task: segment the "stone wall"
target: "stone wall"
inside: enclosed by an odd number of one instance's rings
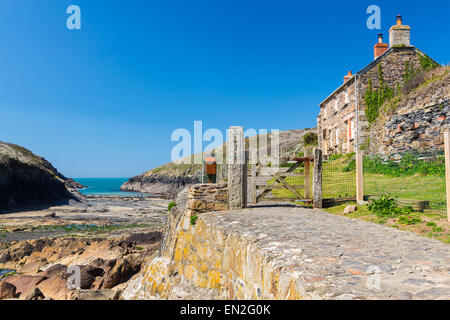
[[[168,215],[166,226],[160,249],[157,255],[149,258],[144,265],[138,278],[132,281],[123,293],[123,299],[178,299],[178,289],[183,281],[192,280],[195,285],[199,284],[199,289],[203,289],[201,298],[217,299],[224,296],[213,284],[214,265],[200,253],[197,253],[202,240],[193,236],[193,231],[201,229],[202,222],[201,214],[208,211],[223,211],[228,210],[228,188],[226,182],[216,184],[199,184],[186,188],[179,193],[176,200],[176,205]],[[201,267],[202,271],[207,273],[200,278],[193,278],[194,270]],[[194,225],[191,221],[192,216],[197,216],[198,220]],[[208,265],[208,272],[204,271]],[[207,285],[200,281],[206,281]],[[192,241],[197,238],[198,242]]]
[[[422,152],[427,151],[442,150],[444,141],[442,133],[450,128],[450,74],[443,68],[444,75],[442,79],[432,82],[427,85],[418,88],[403,98],[387,104],[383,106],[381,114],[377,121],[371,125],[369,133],[370,143],[367,153],[374,154],[392,155],[412,151],[418,151]]]
[[[304,297],[304,292],[300,293],[295,277],[284,273],[258,246],[236,234],[232,233],[221,227],[221,223],[213,222],[206,216],[216,213],[199,214],[205,208],[217,197],[220,203],[224,194],[222,185],[198,185],[180,193],[176,206],[169,215],[168,224],[160,251],[156,256],[149,258],[142,268],[139,277],[131,281],[122,294],[123,299],[285,299],[299,299]],[[199,213],[196,225],[189,223],[193,213]],[[219,205],[218,209],[225,209],[225,206]]]

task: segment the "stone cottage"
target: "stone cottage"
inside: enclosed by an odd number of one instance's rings
[[[417,69],[421,66],[420,56],[429,58],[426,54],[410,44],[410,26],[403,25],[401,16],[397,16],[397,23],[389,29],[389,45],[383,42],[383,34],[378,34],[378,41],[374,47],[374,60],[360,71],[353,75],[351,71],[344,77],[343,84],[328,96],[320,105],[320,112],[317,119],[318,127],[318,142],[325,155],[354,152],[358,148],[365,144],[369,133],[369,127],[365,112],[366,108],[365,97],[366,91],[369,87],[369,78],[373,91],[380,87],[379,74],[381,70],[383,83],[393,90],[403,84],[406,66],[407,65]]]

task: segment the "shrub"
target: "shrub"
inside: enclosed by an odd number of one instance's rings
[[[328,161],[332,161],[337,160],[342,158],[344,156],[341,154],[334,154],[330,155],[328,159],[330,160]]]
[[[173,201],[169,203],[168,207],[168,211],[171,212],[172,208],[176,206],[176,202]]]
[[[379,156],[368,158],[364,158],[364,168],[366,172],[386,175],[391,176],[404,176],[418,174],[425,176],[445,176],[445,160],[443,156],[438,156],[432,159],[434,161],[427,161],[421,160],[416,154],[405,154],[400,161],[388,160],[384,160]]]
[[[316,133],[312,132],[308,133],[303,136],[304,145],[307,146],[317,146],[318,144],[318,137]]]
[[[435,225],[432,229],[433,232],[443,232],[444,231],[442,227],[436,226]]]
[[[395,199],[388,195],[382,195],[378,200],[373,200],[368,206],[369,211],[380,217],[395,217],[403,215],[409,215],[412,211],[412,207],[400,207],[395,204]]]
[[[435,227],[436,225],[436,223],[432,222],[427,222],[426,225],[427,226]]]
[[[357,160],[353,159],[351,160],[350,160],[346,166],[341,170],[344,172],[351,172],[356,170],[356,161]]]
[[[415,215],[402,215],[404,216],[400,216],[398,220],[398,223],[405,225],[414,225],[423,222],[419,216]]]
[[[199,215],[195,214],[191,216],[190,220],[190,224],[193,226],[195,226],[197,222],[198,218],[198,216]]]

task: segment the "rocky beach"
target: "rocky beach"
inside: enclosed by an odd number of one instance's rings
[[[25,148],[14,144],[0,142],[0,300],[10,299],[31,300],[103,300],[120,299],[121,290],[131,278],[140,271],[141,264],[155,253],[159,245],[166,217],[169,200],[145,197],[141,194],[121,196],[118,184],[115,196],[86,195],[79,192],[86,186],[61,174],[50,162]],[[70,276],[75,276],[73,284]]]
[[[159,245],[167,211],[168,200],[152,198],[110,197],[87,196],[83,206],[54,206],[42,209],[5,213],[0,215],[0,299],[56,299],[60,300],[75,299],[104,300],[119,299],[121,290],[132,277],[140,271],[141,264],[155,253]],[[69,271],[75,266],[79,267],[81,279],[80,288],[72,290],[68,288]]]

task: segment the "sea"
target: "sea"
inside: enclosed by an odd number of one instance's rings
[[[87,187],[79,190],[82,194],[87,195],[110,196],[135,197],[144,197],[151,196],[151,194],[142,193],[136,192],[129,192],[120,190],[121,185],[126,182],[129,178],[72,178],[76,181]]]

